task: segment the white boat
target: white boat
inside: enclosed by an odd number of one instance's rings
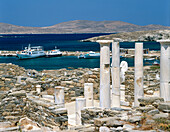
[[[31,48],[30,43],[28,47],[25,47],[25,50],[18,52],[17,53],[17,57],[20,59],[28,59],[42,57],[46,55],[44,51],[42,46],[38,46],[32,47]]]
[[[143,60],[150,61],[155,60],[155,58],[146,58]]]
[[[51,50],[46,53],[46,57],[51,57],[62,56],[62,52],[58,49],[57,50],[56,46],[54,50]]]
[[[160,66],[160,63],[158,61],[154,61],[153,64],[154,65]]]
[[[100,53],[96,53],[92,51],[91,50],[88,54],[84,55],[84,58],[87,59],[99,59],[100,57]]]
[[[81,53],[78,57],[78,59],[84,59],[84,55],[82,54]]]

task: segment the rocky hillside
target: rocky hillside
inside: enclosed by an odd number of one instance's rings
[[[121,42],[126,41],[155,41],[163,39],[170,39],[170,30],[151,30],[149,31],[142,31],[130,32],[126,32],[114,34],[107,35],[96,37],[90,38],[82,41],[84,41],[84,42],[88,41],[95,42],[98,40],[112,40]]]
[[[60,23],[52,26],[44,27],[27,27],[12,25],[13,24],[0,23],[0,34],[20,34],[24,33],[28,34],[48,33],[102,33],[100,32],[104,33],[123,32],[130,32],[139,31],[158,30],[166,30],[170,29],[170,27],[163,26],[159,25],[151,25],[141,26],[128,23],[120,21],[97,21],[79,20],[74,20],[76,21],[72,21]]]

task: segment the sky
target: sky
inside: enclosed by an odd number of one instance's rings
[[[170,0],[0,0],[0,22],[12,24],[22,26],[27,26],[38,27],[51,26],[59,23],[76,20],[81,20],[102,21],[122,21],[138,25],[143,25],[141,26],[152,24],[157,24],[166,26],[170,26]]]

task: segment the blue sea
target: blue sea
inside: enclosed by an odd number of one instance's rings
[[[56,46],[62,51],[99,51],[100,47],[98,43],[94,42],[83,42],[80,40],[85,39],[92,37],[103,35],[108,35],[108,33],[87,33],[85,34],[37,34],[7,35],[0,35],[0,50],[9,50],[11,51],[16,50],[14,51],[25,49],[23,48],[29,45],[27,44],[31,44],[31,46],[43,46],[45,50],[49,50],[54,49],[55,45]],[[44,58],[40,58],[25,60],[20,60],[15,57],[0,57],[0,63],[12,63],[23,67],[27,69],[34,69],[39,71],[44,69],[48,70],[66,68],[70,67],[77,68],[81,67],[84,68],[99,68],[100,63],[100,59],[79,59],[75,56],[61,56],[63,57]],[[156,42],[144,42],[144,48],[149,48],[149,50],[160,50],[160,44]],[[122,42],[124,43],[120,43],[120,48],[134,48],[135,44],[136,43],[128,42]],[[134,59],[132,58],[122,58],[121,61],[125,60],[126,61],[127,61],[129,66],[134,66]]]

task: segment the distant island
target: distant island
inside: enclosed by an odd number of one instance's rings
[[[166,26],[158,25],[151,25],[141,26],[125,22],[119,21],[97,21],[79,20],[74,20],[76,21],[72,21],[60,23],[52,26],[44,27],[28,27],[12,25],[13,24],[0,23],[0,34],[50,34],[69,33],[112,33],[131,32],[140,31],[159,30],[170,30],[170,27]]]

